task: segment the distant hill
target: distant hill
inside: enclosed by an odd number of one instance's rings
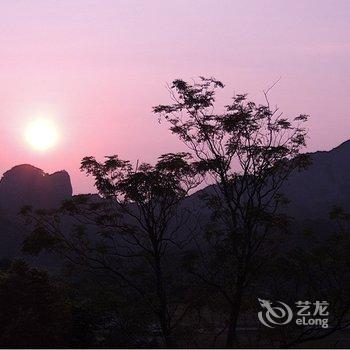
[[[312,164],[305,170],[293,174],[283,188],[283,192],[290,202],[284,209],[287,214],[294,218],[295,231],[308,227],[314,228],[321,233],[331,229],[331,225],[328,218],[329,213],[333,206],[338,205],[350,212],[350,140],[329,151],[310,153]],[[0,183],[0,235],[1,239],[0,252],[0,258],[20,255],[20,248],[25,230],[23,223],[17,214],[22,206],[27,205],[46,209],[58,207],[62,201],[72,196],[72,188],[69,174],[65,171],[59,171],[52,174],[47,174],[42,170],[27,164],[16,166],[4,173]],[[202,223],[206,221],[209,211],[203,207],[203,203],[199,200],[199,193],[213,190],[210,186],[189,196],[183,204],[187,207],[192,207],[201,210]],[[294,237],[295,243],[299,239]]]
[[[350,140],[343,143],[330,151],[321,151],[309,154],[311,159],[312,163],[307,169],[293,174],[284,187],[283,191],[290,203],[287,207],[287,213],[299,220],[304,220],[306,219],[315,220],[328,218],[328,214],[334,205],[340,206],[345,210],[350,211]]]
[[[58,207],[63,200],[72,197],[72,188],[69,174],[65,171],[56,172],[50,175],[40,169],[30,165],[25,164],[16,166],[4,173],[0,181],[0,258],[10,258],[21,255],[20,249],[25,230],[25,226],[22,218],[18,216],[20,209],[25,205],[30,205],[36,208],[46,208],[46,209]]]
[[[23,205],[31,205],[37,208],[54,208],[60,205],[63,200],[72,197],[72,188],[69,174],[65,171],[59,171],[52,174],[46,174],[43,170],[27,164],[23,164],[14,167],[4,173],[0,183],[0,210],[3,212],[18,212]]]

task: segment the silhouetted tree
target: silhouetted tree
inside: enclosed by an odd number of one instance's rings
[[[89,196],[78,196],[64,203],[59,211],[51,212],[40,211],[33,214],[28,207],[23,212],[37,224],[24,243],[24,249],[32,253],[36,253],[43,249],[47,249],[65,258],[75,265],[81,265],[93,269],[110,273],[125,292],[143,301],[143,306],[152,311],[160,328],[160,333],[167,348],[174,345],[173,331],[187,310],[187,307],[180,313],[177,307],[184,300],[176,300],[176,286],[180,281],[176,269],[177,254],[175,250],[183,247],[189,238],[185,236],[179,237],[179,229],[186,223],[187,213],[179,206],[190,190],[198,185],[200,179],[187,153],[162,154],[155,166],[143,163],[134,170],[129,162],[120,159],[116,156],[108,157],[103,164],[90,157],[83,158],[81,169],[94,177],[96,186],[102,199]],[[70,216],[75,223],[71,231],[67,229],[67,224],[62,223],[62,215]],[[89,225],[95,227],[92,231],[86,230]]]
[[[226,347],[233,347],[237,324],[245,294],[259,274],[272,249],[271,245],[266,244],[277,227],[285,226],[285,218],[277,212],[283,202],[280,192],[281,187],[294,170],[306,165],[307,159],[298,153],[305,144],[306,130],[301,126],[307,119],[307,115],[301,115],[291,120],[282,116],[277,108],[271,109],[265,92],[266,105],[258,105],[248,100],[246,95],[236,95],[220,114],[214,110],[216,90],[225,87],[219,80],[202,78],[199,82],[189,83],[179,79],[174,81],[170,89],[173,104],[156,106],[153,111],[170,123],[170,130],[182,140],[196,159],[198,171],[205,171],[215,185],[210,193],[206,195],[206,200],[213,212],[211,226],[208,237],[213,253],[200,255],[201,268],[192,267],[192,272],[209,286],[216,288],[225,300],[228,306]]]

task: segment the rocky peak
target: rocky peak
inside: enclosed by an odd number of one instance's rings
[[[31,205],[37,208],[53,208],[58,206],[62,200],[72,197],[72,188],[69,174],[65,171],[59,171],[52,174],[49,174],[40,169],[28,164],[22,164],[14,167],[4,173],[0,183],[0,206],[3,211],[9,211],[18,210],[25,205]]]

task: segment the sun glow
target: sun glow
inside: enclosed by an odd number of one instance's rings
[[[58,138],[58,131],[56,126],[51,120],[43,118],[39,118],[30,122],[27,127],[25,133],[25,138],[29,145],[34,149],[40,151],[44,151],[48,149],[53,147],[56,143]]]

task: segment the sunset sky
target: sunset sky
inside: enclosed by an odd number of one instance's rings
[[[166,1],[97,0],[23,1],[12,0],[0,4],[0,32],[1,52],[0,77],[1,173],[18,164],[29,163],[49,172],[65,169],[70,173],[75,193],[93,191],[91,180],[79,172],[80,159],[89,154],[101,159],[106,155],[116,154],[133,161],[153,161],[160,153],[181,150],[181,146],[151,112],[152,106],[169,101],[166,83],[180,77],[187,79],[201,75],[214,76],[227,84],[227,90],[222,97],[228,99],[233,93],[248,92],[253,99],[263,102],[262,90],[267,88],[281,76],[281,80],[271,93],[271,102],[292,117],[303,112],[311,115],[309,150],[329,150],[350,137],[350,1],[293,0],[289,1],[198,0]],[[55,126],[57,137],[55,145],[44,151],[28,144],[25,134],[30,122],[37,117],[49,119]]]

